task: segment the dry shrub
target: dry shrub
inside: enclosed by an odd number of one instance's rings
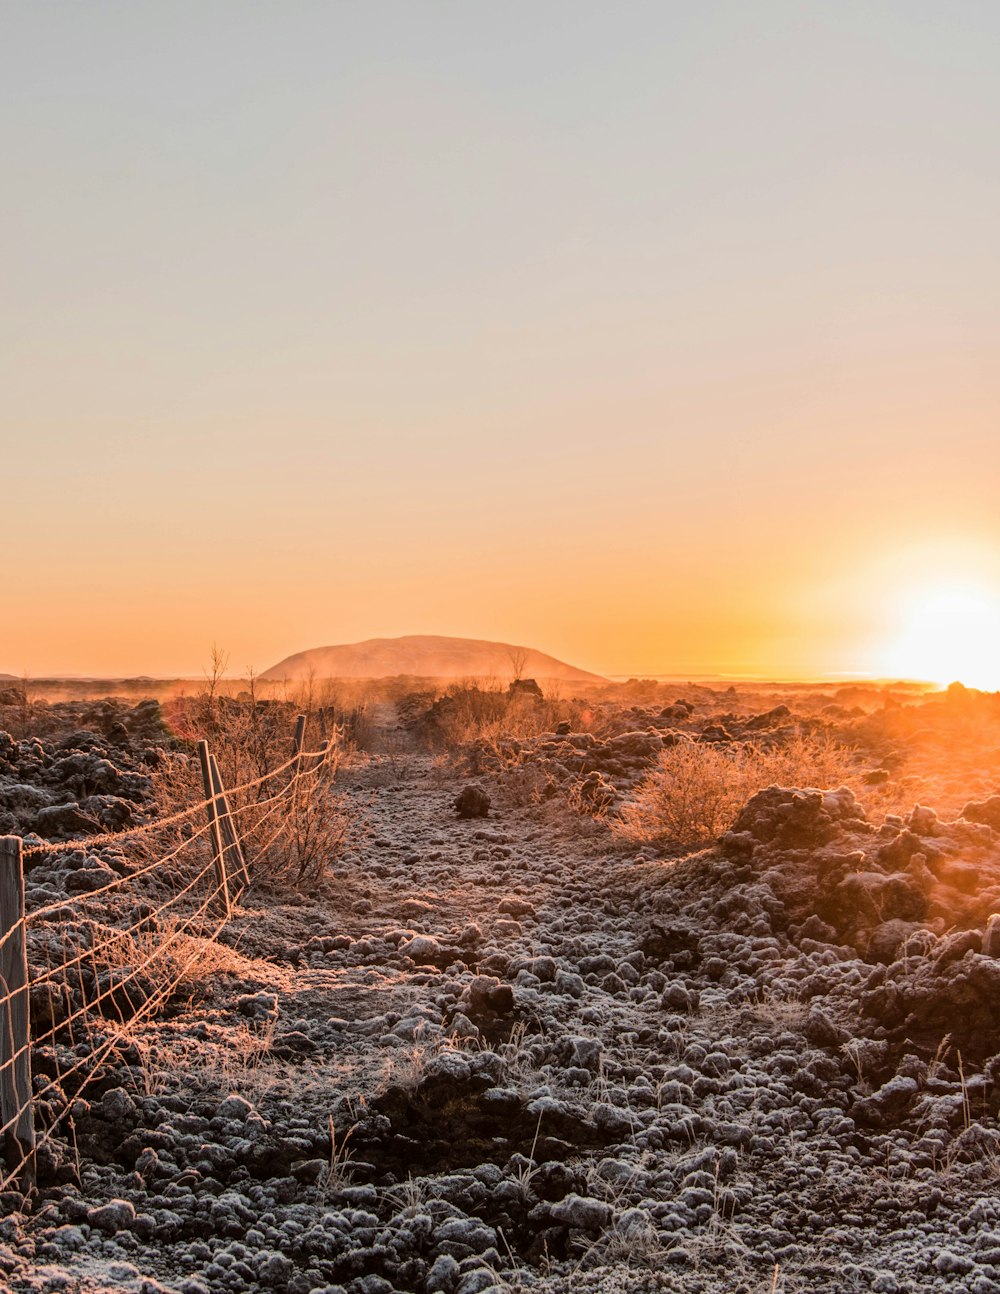
[[[253,674],[236,696],[224,695],[213,673],[203,691],[192,697],[175,698],[167,707],[172,730],[187,748],[178,756],[166,759],[154,775],[161,814],[170,814],[203,800],[205,793],[195,743],[206,739],[219,764],[252,880],[279,886],[314,885],[341,855],[353,820],[344,795],[334,786],[342,753],[336,703],[329,688],[309,680],[287,696],[262,698]],[[306,715],[306,754],[290,768],[296,717]],[[329,738],[323,756],[315,754]]]
[[[262,697],[256,679],[250,674],[244,688],[235,696],[226,695],[211,683],[196,695],[172,698],[165,706],[165,714],[174,736],[193,747],[201,739],[207,740],[219,763],[224,783],[231,788],[266,776],[289,760],[292,750],[292,741],[297,715],[301,713],[307,716],[307,745],[318,745],[317,722],[321,707],[310,689],[294,697]]]
[[[653,771],[645,778],[609,825],[616,836],[629,843],[686,848],[707,845],[728,829],[750,796],[770,785],[828,788],[850,783],[858,773],[851,750],[826,737],[795,734],[780,746],[765,748],[749,745],[724,746],[706,743],[685,743],[663,750]]]
[[[474,776],[485,775],[491,779],[491,792],[509,807],[567,804],[567,795],[546,765],[535,758],[534,741],[554,732],[560,723],[568,723],[574,733],[593,731],[598,718],[587,702],[496,685],[471,684],[451,687],[434,704],[418,727],[433,748],[444,750],[444,757]],[[569,803],[573,816],[595,817],[595,807],[578,788],[571,788]]]
[[[334,768],[320,765],[311,772],[295,780],[286,799],[278,804],[278,825],[267,829],[278,833],[266,852],[267,880],[273,884],[289,883],[294,886],[313,885],[322,880],[327,868],[342,855],[352,824],[352,818],[345,799],[331,784]]]
[[[552,732],[560,722],[569,721],[575,732],[590,730],[591,715],[580,701],[564,699],[552,694],[544,696],[494,683],[464,683],[450,686],[423,718],[419,726],[432,747],[464,755],[475,747],[482,747],[506,763],[510,758],[510,743]]]

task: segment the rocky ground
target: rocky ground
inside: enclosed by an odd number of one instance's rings
[[[355,764],[342,785],[367,828],[311,894],[251,892],[157,1021],[124,1029],[113,1059],[75,1101],[35,1201],[1,1197],[0,1278],[14,1291],[345,1294],[614,1291],[1000,1291],[1000,928],[1000,817],[979,780],[965,818],[947,823],[928,810],[871,820],[852,794],[770,789],[753,798],[718,845],[681,860],[621,849],[601,822],[569,812],[560,797],[506,807],[495,792],[488,817],[459,817],[453,806],[468,777],[399,736],[387,755]],[[7,829],[61,835],[40,813],[67,803],[104,828],[105,795],[151,812],[144,738],[127,714],[88,747],[56,736],[1,746]],[[597,736],[556,732],[531,740],[538,757],[565,764],[567,748],[593,753],[592,766],[569,772],[633,784],[666,734],[738,741],[756,717],[697,699],[692,709],[643,706]],[[29,878],[29,900],[44,903],[75,874],[116,863],[100,848],[62,870],[41,860]],[[940,711],[877,729],[889,757]],[[115,768],[99,789],[80,755]],[[758,732],[787,720],[771,704]],[[870,716],[845,712],[838,721],[862,726]]]

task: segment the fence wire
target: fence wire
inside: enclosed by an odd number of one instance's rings
[[[4,1158],[0,1166],[0,1193],[8,1190],[32,1168],[36,1154],[59,1136],[73,1103],[99,1075],[104,1061],[127,1044],[127,1031],[152,1017],[184,984],[204,952],[205,943],[215,941],[231,917],[231,892],[239,890],[241,870],[227,866],[235,841],[258,876],[282,850],[289,875],[301,880],[310,851],[323,841],[316,828],[332,795],[325,783],[337,752],[336,741],[324,742],[318,750],[298,752],[274,770],[199,801],[148,824],[124,831],[23,849],[22,859],[29,868],[59,856],[114,845],[118,876],[90,891],[71,893],[28,911],[0,935],[0,967],[23,947],[27,963],[27,987],[12,989],[0,973],[0,1042],[4,1043],[0,1074]],[[34,1147],[24,1145],[16,1133],[28,1106],[33,1117]],[[28,1038],[14,1037],[15,1008],[27,999]],[[26,1056],[34,1073],[33,1092],[22,1091]],[[229,827],[220,834],[212,813],[228,818]]]

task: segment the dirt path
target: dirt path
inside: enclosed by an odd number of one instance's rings
[[[872,1096],[864,1056],[844,1051],[833,1023],[824,1038],[793,985],[820,971],[848,982],[852,964],[831,954],[811,961],[773,936],[764,920],[702,917],[696,930],[671,908],[669,871],[616,854],[602,831],[556,807],[497,808],[484,820],[459,821],[451,806],[465,779],[417,750],[383,713],[384,754],[343,783],[366,828],[317,893],[272,900],[250,895],[184,1003],[153,1028],[135,1032],[91,1107],[75,1111],[83,1190],[52,1200],[17,1251],[0,1230],[0,1268],[16,1291],[115,1289],[136,1294],[276,1291],[280,1294],[478,1294],[486,1289],[702,1291],[1000,1291],[1000,1209],[983,1162],[924,1171],[919,1135],[854,1121],[859,1098]],[[658,907],[669,913],[659,945],[648,941],[648,917]]]

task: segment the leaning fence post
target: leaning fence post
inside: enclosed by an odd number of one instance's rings
[[[215,754],[210,754],[209,759],[213,790],[218,802],[221,806],[220,824],[225,844],[225,852],[232,855],[235,865],[234,869],[238,882],[242,889],[249,889],[250,881],[245,859],[245,854],[219,770]],[[227,878],[230,871],[227,866]]]
[[[0,1116],[6,1129],[4,1134],[5,1162],[9,1172],[17,1173],[26,1190],[34,1188],[36,1180],[35,1137],[32,1106],[29,1004],[24,917],[24,893],[22,843],[18,836],[2,836],[0,840],[0,991],[4,995],[0,1003]]]
[[[198,744],[198,748],[206,800],[206,809],[209,823],[214,862],[219,891],[222,896],[227,920],[231,915],[231,904],[229,895],[219,810],[211,772],[211,760],[207,740],[201,740]]]

